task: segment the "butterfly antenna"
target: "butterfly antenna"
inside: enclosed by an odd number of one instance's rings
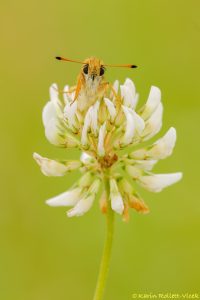
[[[54,58],[58,59],[56,60],[60,60],[64,61],[77,63],[82,64],[84,64],[84,62],[76,60],[74,60],[62,57],[58,56]]]

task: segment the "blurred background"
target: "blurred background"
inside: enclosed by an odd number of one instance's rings
[[[170,172],[183,171],[184,177],[182,181],[158,194],[141,191],[152,212],[144,217],[132,211],[129,223],[123,223],[117,215],[113,252],[105,299],[128,300],[133,293],[198,292],[200,272],[200,240],[199,157],[200,145],[199,136],[200,88],[199,81],[200,59],[200,2],[196,0],[151,0],[97,1],[91,0],[79,1],[7,1],[1,4],[0,16],[1,44],[0,64],[1,68],[1,116],[0,120],[1,138],[0,156],[1,164],[1,192],[0,223],[1,227],[0,266],[0,299],[14,300],[92,299],[104,240],[105,228],[105,219],[99,211],[98,201],[84,217],[70,219],[66,218],[65,208],[51,208],[45,205],[45,200],[66,190],[79,176],[78,172],[62,178],[49,178],[42,175],[31,154],[35,151],[50,158],[70,158],[79,157],[79,153],[56,148],[45,139],[41,116],[42,109],[49,97],[49,87],[54,81],[62,88],[66,83],[74,84],[80,68],[79,65],[55,61],[54,56],[60,55],[80,60],[93,55],[103,59],[106,63],[136,63],[140,68],[131,70],[117,69],[107,69],[107,80],[112,81],[117,78],[123,82],[127,76],[133,79],[140,94],[140,105],[146,101],[151,85],[160,86],[164,107],[164,124],[162,130],[155,139],[164,134],[170,126],[176,127],[179,136],[173,156],[159,163],[156,167],[155,172]]]

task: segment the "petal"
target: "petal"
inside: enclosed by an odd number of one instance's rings
[[[134,159],[141,160],[146,159],[147,151],[147,149],[143,148],[141,149],[139,149],[129,154],[129,157]]]
[[[159,159],[163,159],[171,155],[176,142],[176,132],[175,128],[171,127],[165,135],[155,143],[147,153],[148,156],[152,158]]]
[[[49,142],[57,146],[62,147],[71,148],[78,147],[80,144],[78,138],[74,137],[72,133],[70,132],[69,131],[63,122],[58,120],[59,119],[52,118],[48,123],[46,127],[45,128],[45,135]]]
[[[111,118],[111,122],[113,122],[115,118],[117,113],[116,110],[116,109],[112,101],[111,102],[108,98],[104,98],[104,101],[107,107]]]
[[[133,109],[135,109],[137,105],[139,99],[139,95],[140,94],[136,93],[133,99]]]
[[[42,113],[42,118],[43,124],[45,127],[52,118],[56,118],[57,114],[56,115],[56,110],[54,105],[53,102],[49,101],[48,101],[44,107]]]
[[[113,84],[113,88],[117,95],[118,92],[119,86],[119,81],[117,80],[115,80]]]
[[[61,176],[65,175],[65,174],[67,170],[66,166],[54,160],[51,160],[47,158],[43,157],[36,153],[35,154],[34,152],[33,157],[40,167],[43,174],[47,176]]]
[[[91,172],[88,172],[86,173],[80,178],[78,182],[78,186],[82,187],[83,188],[88,188],[92,184],[94,177]]]
[[[86,146],[88,143],[88,138],[87,134],[89,129],[91,125],[92,113],[93,109],[94,108],[90,107],[87,112],[84,120],[84,125],[82,130],[81,141],[82,145]]]
[[[98,147],[97,151],[99,155],[100,156],[104,156],[105,154],[104,141],[106,133],[106,122],[104,122],[104,124],[100,127],[99,134],[98,143]]]
[[[60,101],[58,96],[59,96],[58,88],[57,83],[56,85],[55,83],[51,85],[49,90],[50,94],[50,100],[55,104]]]
[[[112,195],[111,198],[111,203],[112,211],[113,209],[116,213],[121,214],[122,214],[124,209],[124,205],[122,197],[120,193],[119,193],[115,195]]]
[[[63,90],[64,94],[63,92],[63,96],[65,104],[71,103],[72,102],[74,98],[72,97],[72,93],[66,93],[69,92],[69,86],[67,85],[66,84]]]
[[[148,207],[142,199],[140,199],[137,197],[133,195],[132,194],[129,198],[129,205],[130,207],[135,209],[137,212],[145,214],[149,213],[149,209]]]
[[[136,106],[138,99],[138,95],[136,95],[136,91],[135,86],[132,80],[128,78],[125,81],[124,85],[122,85],[120,86],[121,94],[122,98],[124,98],[124,105],[125,105],[134,109]]]
[[[122,194],[133,194],[134,192],[133,186],[128,182],[128,180],[123,177],[118,181],[118,185]]]
[[[160,103],[157,108],[148,120],[147,119],[146,125],[144,131],[142,135],[143,136],[143,140],[145,141],[149,139],[155,135],[159,132],[162,126],[162,119],[163,111],[163,107],[162,103]]]
[[[158,174],[142,176],[137,180],[139,184],[145,188],[146,189],[152,192],[159,192],[164,188],[173,184],[179,181],[182,177],[182,173],[180,172],[176,173],[166,174]]]
[[[125,133],[121,141],[123,145],[127,145],[131,143],[133,139],[135,132],[135,121],[133,115],[127,107],[123,105],[122,108],[124,112],[126,119],[126,126]]]
[[[161,93],[160,89],[154,86],[152,86],[150,92],[148,99],[142,111],[141,115],[144,120],[147,120],[151,115],[157,108],[160,104],[161,100]]]
[[[134,190],[133,186],[124,178],[123,178],[119,181],[119,185],[123,195],[125,196],[128,201],[128,206],[135,209],[137,211],[144,214],[149,212],[148,208],[144,202],[140,197]]]
[[[78,202],[72,209],[67,212],[67,216],[70,217],[76,216],[80,216],[87,212],[91,207],[98,191],[100,186],[100,180],[98,179],[94,181],[88,190],[85,196],[80,200]]]
[[[40,167],[43,174],[47,176],[62,176],[66,174],[66,172],[77,169],[81,166],[81,162],[79,161],[67,161],[63,163],[43,157],[36,153],[35,154],[34,152],[33,157],[36,161]]]
[[[75,208],[73,208],[67,212],[67,216],[70,217],[77,216],[81,216],[87,212],[91,207],[93,203],[94,199],[94,196],[92,195],[88,196],[90,197],[84,198],[83,198],[80,200],[78,202],[74,207]]]
[[[64,140],[62,136],[61,135],[61,131],[59,129],[59,123],[57,119],[53,118],[48,122],[48,123],[45,128],[45,135],[48,140],[53,144],[59,146],[64,144]]]
[[[133,100],[136,94],[136,89],[134,84],[132,80],[128,78],[125,80],[125,81],[124,85],[127,86],[131,94],[132,98]]]
[[[91,119],[91,129],[94,135],[97,136],[98,132],[98,112],[100,104],[99,101],[95,101],[97,102],[92,106]]]
[[[76,115],[77,109],[77,101],[75,101],[72,103],[73,104],[67,103],[64,109],[64,116],[66,120],[67,118],[68,123],[70,128],[73,129],[74,127],[76,128],[78,127]]]
[[[135,166],[138,167],[138,168],[143,170],[148,171],[152,170],[152,169],[157,162],[157,160],[135,160]]]
[[[154,159],[158,160],[159,159],[163,159],[171,155],[176,141],[176,132],[175,128],[171,127],[164,136],[152,145],[146,148],[139,149],[129,154],[129,157],[134,159],[145,160]]]
[[[123,102],[125,106],[130,107],[132,108],[133,106],[133,99],[135,98],[133,98],[130,90],[129,87],[128,87],[124,85],[120,85],[121,95],[122,99],[123,97]]]
[[[122,214],[124,209],[124,205],[122,197],[118,189],[117,183],[115,179],[111,179],[110,182],[110,192],[111,206],[113,210],[119,214]]]
[[[72,189],[61,194],[50,199],[46,200],[46,204],[53,207],[62,206],[73,206],[77,203],[81,196],[82,191],[80,187],[79,189],[78,187],[74,189]]]
[[[84,151],[81,155],[80,159],[82,163],[83,162],[84,164],[91,163],[89,162],[93,161],[93,157],[87,153],[85,152]]]
[[[77,142],[76,142],[69,137],[68,136],[65,128],[63,127],[62,129],[62,124],[57,120],[59,119],[52,118],[48,123],[45,128],[45,135],[49,142],[57,146],[64,147],[75,147],[77,146]]]
[[[56,111],[58,117],[62,118],[63,114],[62,110],[61,109],[61,102],[59,98],[59,95],[57,83],[56,85],[55,83],[50,86],[50,101],[54,104]]]
[[[138,168],[138,166],[126,165],[125,168],[126,172],[134,179],[137,179],[141,177],[144,172],[143,172],[142,168]]]
[[[92,194],[96,195],[97,194],[101,183],[100,179],[96,179],[92,184],[89,189],[88,192],[88,194]]]
[[[118,94],[119,85],[119,81],[117,80],[115,80],[112,86],[113,89],[115,93],[114,95],[113,91],[111,89],[110,97],[111,99],[115,98],[115,95],[116,94]]]
[[[130,110],[134,118],[135,122],[135,127],[139,135],[142,133],[145,127],[145,123],[143,119],[133,110]]]
[[[42,114],[42,120],[45,127],[46,127],[49,122],[52,118],[62,118],[63,114],[61,110],[61,105],[60,101],[58,97],[58,88],[56,84],[52,84],[50,88],[50,102],[49,100],[45,106],[44,106]]]
[[[136,133],[140,136],[144,130],[145,124],[143,119],[132,109],[125,107],[127,106],[122,106],[122,108],[125,114],[127,121],[126,125],[126,129],[124,137],[125,140],[121,142],[125,145],[130,144],[133,140],[134,137]]]
[[[125,156],[122,160],[123,165],[128,166],[134,167],[133,168],[132,170],[131,167],[129,171],[132,175],[130,176],[137,177],[140,175],[133,175],[136,174],[140,174],[141,173],[140,170],[147,171],[153,170],[152,169],[157,162],[159,160],[153,159],[140,159],[130,158]],[[132,155],[133,157],[133,154]]]

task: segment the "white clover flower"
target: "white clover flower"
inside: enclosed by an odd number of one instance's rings
[[[111,206],[113,210],[119,214],[122,214],[124,209],[124,205],[122,197],[118,189],[118,187],[117,183],[115,179],[111,179],[110,182],[110,196]]]
[[[124,85],[122,85],[120,86],[121,94],[125,106],[130,107],[134,110],[137,104],[138,98],[138,94],[136,94],[136,91],[134,83],[129,79],[127,78],[125,81]]]
[[[144,106],[141,110],[141,112],[140,112],[143,119],[146,120],[151,116],[158,107],[160,105],[161,101],[161,93],[160,89],[154,86],[152,86],[150,92],[148,99],[145,105]]]
[[[129,207],[134,208],[137,212],[145,214],[149,212],[149,210],[147,206],[140,196],[134,189],[132,185],[124,178],[120,178],[118,181],[118,185],[124,200],[125,207]],[[127,210],[124,215],[124,220],[127,221],[129,217],[128,212]]]
[[[108,109],[110,116],[111,123],[112,121],[113,123],[116,116],[117,112],[115,106],[113,102],[107,98],[104,98],[104,101]]]
[[[83,190],[79,187],[76,187],[76,188],[69,190],[63,193],[52,198],[47,200],[46,203],[47,204],[50,206],[56,207],[59,206],[73,206],[77,203],[80,198],[82,191]]]
[[[87,112],[84,120],[84,125],[82,131],[81,140],[81,144],[84,146],[88,145],[89,141],[88,140],[88,132],[91,127],[92,119],[93,115],[92,117],[93,107],[90,107]]]
[[[82,197],[81,196],[77,203],[72,209],[67,212],[67,215],[70,217],[76,216],[80,216],[82,215],[90,209],[97,194],[100,186],[100,179],[95,179],[91,185]]]
[[[146,213],[150,210],[132,186],[131,181],[137,183],[148,191],[159,192],[164,188],[177,182],[182,178],[182,173],[160,174],[152,174],[152,169],[158,161],[171,155],[176,141],[176,131],[172,126],[163,137],[149,146],[138,146],[157,134],[162,126],[163,105],[161,101],[161,90],[156,87],[152,86],[146,104],[141,108],[136,110],[138,99],[134,83],[128,78],[121,86],[117,80],[113,85],[113,89],[101,98],[96,100],[88,109],[84,109],[84,103],[81,103],[81,110],[78,104],[78,99],[73,102],[74,94],[64,94],[63,100],[59,98],[57,85],[53,84],[50,88],[50,100],[43,109],[42,118],[47,139],[56,146],[66,148],[78,148],[82,153],[80,159],[71,161],[50,160],[34,152],[34,158],[45,176],[63,176],[72,170],[79,169],[83,174],[77,183],[67,191],[46,201],[49,206],[73,206],[67,213],[69,217],[82,215],[90,209],[100,189],[101,183],[106,177],[109,181],[109,199],[105,199],[103,188],[100,204],[104,214],[109,200],[113,211],[122,215],[124,220],[128,220],[128,209],[132,208],[141,213]],[[122,175],[124,170],[130,178],[129,182]],[[69,87],[65,86],[64,91],[68,93]],[[137,144],[137,150],[132,149]],[[128,154],[125,149],[129,149]]]
[[[36,161],[40,167],[43,174],[47,176],[62,176],[66,174],[67,172],[80,168],[82,165],[81,161],[60,161],[60,162],[43,157],[36,153],[35,154],[34,152],[33,157]]]
[[[163,159],[171,155],[176,141],[176,132],[175,128],[171,127],[164,136],[155,143],[152,145],[146,148],[143,148],[135,151],[130,154],[130,157],[137,159],[147,160],[148,159]]]
[[[122,138],[122,143],[123,145],[127,145],[131,143],[135,134],[135,121],[132,114],[130,109],[128,107],[124,106],[122,106],[122,108],[124,112],[126,119],[126,127],[124,136]]]
[[[152,192],[158,192],[162,191],[162,189],[175,183],[179,181],[182,177],[182,173],[178,172],[179,173],[163,174],[151,174],[143,176],[140,176],[138,179],[138,183],[146,189]]]
[[[100,127],[99,134],[98,142],[97,151],[98,155],[101,157],[105,156],[105,152],[104,143],[106,132],[106,122]]]

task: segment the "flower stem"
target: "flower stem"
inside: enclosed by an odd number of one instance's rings
[[[106,282],[107,277],[109,269],[109,265],[111,256],[111,251],[113,238],[114,224],[114,213],[111,207],[111,204],[109,198],[109,179],[105,177],[104,183],[105,181],[105,186],[107,201],[107,213],[106,211],[107,231],[106,236],[103,253],[97,282],[96,288],[93,300],[102,300]]]

